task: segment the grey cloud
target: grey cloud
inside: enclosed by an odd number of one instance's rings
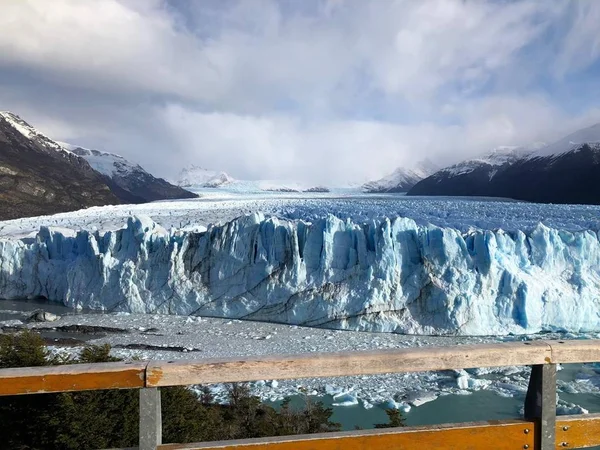
[[[363,2],[349,0],[304,2],[238,1],[52,0],[6,0],[0,20],[0,108],[14,110],[55,138],[119,153],[164,176],[174,177],[179,168],[191,162],[230,172],[237,177],[299,178],[317,182],[363,180],[380,176],[397,165],[409,165],[426,155],[447,164],[498,145],[522,144],[547,138],[600,118],[596,109],[566,113],[535,85],[538,77],[552,67],[558,75],[586,67],[596,59],[599,35],[593,25],[600,12],[600,2],[544,2],[529,0],[513,2],[440,0]],[[523,49],[534,44],[542,47],[535,60],[523,55]],[[549,48],[543,47],[549,29],[561,36]]]

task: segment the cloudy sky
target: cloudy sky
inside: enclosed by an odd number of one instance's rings
[[[0,110],[12,110],[53,138],[121,154],[158,175],[172,178],[189,163],[225,171],[240,179],[277,178],[327,183],[368,180],[428,157],[442,165],[500,146],[553,140],[566,133],[600,121],[600,1],[594,0],[471,0],[0,0]]]

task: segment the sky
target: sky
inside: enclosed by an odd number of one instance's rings
[[[600,122],[600,0],[143,0],[2,0],[0,27],[0,110],[11,110],[54,139],[123,155],[156,175],[176,180],[179,170],[191,164],[226,172],[238,179],[284,179],[332,185],[376,179],[400,166],[411,167],[427,157],[440,167],[490,151],[497,146],[550,142],[582,127]]]

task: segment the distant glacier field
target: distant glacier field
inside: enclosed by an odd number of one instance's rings
[[[580,205],[545,205],[489,200],[402,197],[397,195],[367,196],[350,193],[242,195],[211,191],[202,198],[193,200],[99,207],[51,216],[0,222],[0,298],[12,299],[41,297],[73,307],[113,311],[207,316],[266,321],[337,329],[434,335],[490,335],[527,334],[550,331],[600,332],[600,207]]]

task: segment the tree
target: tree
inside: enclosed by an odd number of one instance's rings
[[[385,411],[388,417],[388,423],[382,424],[375,424],[375,428],[381,429],[382,428],[389,428],[404,427],[404,419],[401,414],[399,410],[395,409],[386,409]]]
[[[0,334],[0,368],[7,368],[30,367],[53,365],[61,362],[58,357],[51,357],[40,335],[31,331],[25,331],[18,334]]]
[[[0,448],[12,449],[27,448],[42,448],[54,439],[53,431],[50,426],[40,425],[49,423],[52,419],[52,410],[59,408],[57,396],[49,394],[8,397],[0,397]],[[45,366],[58,363],[58,358],[52,357],[48,351],[42,338],[38,334],[28,331],[13,335],[0,335],[0,368]]]
[[[109,391],[89,391],[69,393],[0,397],[0,449],[62,449],[66,450],[129,447],[137,445],[139,426],[138,417],[139,399],[137,390],[113,390]],[[341,426],[330,421],[332,410],[324,407],[320,402],[307,402],[303,408],[291,410],[285,402],[280,412],[260,402],[258,398],[251,395],[246,384],[233,384],[228,387],[229,405],[216,404],[208,388],[201,387],[201,396],[184,387],[162,388],[163,441],[180,443],[282,435],[293,433],[310,433],[339,430]],[[77,359],[52,356],[38,334],[28,331],[13,335],[0,335],[0,368],[40,366],[63,364],[110,362],[119,360],[110,355],[110,345],[86,346]]]

